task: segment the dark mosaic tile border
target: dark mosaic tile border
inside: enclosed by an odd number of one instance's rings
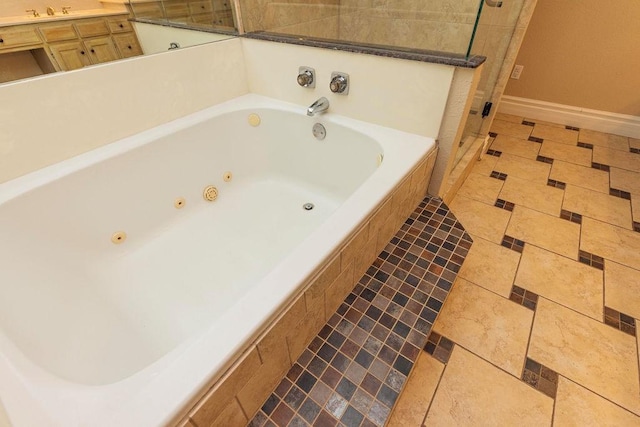
[[[580,131],[580,128],[579,127],[575,127],[567,125],[565,127],[566,130]]]
[[[585,148],[593,150],[594,147],[593,144],[586,143],[580,142],[578,142],[577,145],[578,147]]]
[[[490,177],[500,180],[504,181],[507,179],[508,175],[504,173],[499,172],[494,170],[494,171],[491,172]]]
[[[638,148],[630,147],[630,152],[636,154],[640,154],[640,148]]]
[[[539,143],[543,143],[545,141],[543,140],[545,139],[532,136],[529,136],[528,141]]]
[[[534,122],[524,120],[520,123],[523,125],[530,126],[535,126],[535,122]]]
[[[592,168],[603,171],[610,172],[610,166],[608,165],[592,162]]]
[[[456,278],[458,272],[472,244],[472,239],[441,200],[427,197],[410,216],[360,280],[348,296],[307,348],[251,421],[251,427],[276,426],[383,426],[391,411],[421,350],[427,346],[432,326]],[[440,340],[435,344],[446,347],[447,341]]]
[[[631,316],[625,314],[613,309],[605,306],[604,309],[604,322],[608,325],[620,330],[632,336],[636,336],[636,324],[635,319]]]
[[[559,181],[551,179],[548,179],[547,184],[549,186],[564,190],[566,187],[566,183]]]
[[[558,385],[558,373],[543,365],[527,357],[521,380],[522,380],[527,384],[546,395],[555,399]]]
[[[604,259],[598,256],[579,249],[579,262],[604,271]]]
[[[494,205],[495,206],[502,209],[509,211],[513,211],[515,207],[515,204],[511,202],[506,201],[502,199],[497,199],[497,200]]]
[[[536,310],[538,300],[539,296],[536,294],[523,288],[513,285],[509,299],[534,311]]]
[[[582,215],[566,210],[562,209],[560,217],[563,219],[579,224],[582,224]]]
[[[502,153],[503,152],[495,150],[489,149],[487,150],[487,154],[496,157],[500,157]]]
[[[498,134],[494,132],[489,132],[489,136],[493,138],[494,138],[498,136]]]
[[[633,231],[638,232],[640,232],[640,222],[635,222],[634,220],[633,225]]]
[[[630,193],[625,191],[612,188],[610,188],[609,193],[612,196],[621,198],[627,200],[631,200],[631,195]]]
[[[501,246],[511,249],[517,252],[522,253],[525,245],[525,242],[518,239],[516,239],[505,234],[501,243]]]
[[[553,164],[553,159],[551,158],[539,155],[538,155],[536,159],[537,161],[549,164]]]
[[[444,364],[448,363],[450,357],[454,346],[454,342],[443,336],[434,332],[430,333],[427,343],[424,347],[424,351],[431,355],[438,360]]]

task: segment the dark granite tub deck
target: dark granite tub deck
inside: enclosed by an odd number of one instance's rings
[[[260,409],[249,425],[253,427],[294,426],[350,427],[369,426],[384,426],[421,350],[427,346],[427,338],[472,243],[472,239],[441,200],[428,197],[413,212],[320,332],[306,349]]]

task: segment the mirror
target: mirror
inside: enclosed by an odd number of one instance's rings
[[[73,70],[97,64],[144,55],[153,54],[229,38],[237,35],[233,0],[63,0],[63,4],[55,0],[4,0],[0,15],[0,84],[51,73]]]

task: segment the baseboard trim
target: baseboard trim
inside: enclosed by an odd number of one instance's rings
[[[636,138],[640,138],[640,117],[576,107],[537,100],[504,95],[500,103],[498,112],[520,116],[527,118],[554,122],[576,127]]]

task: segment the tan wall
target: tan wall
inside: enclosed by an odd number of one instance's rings
[[[617,0],[613,1],[593,0],[539,0],[516,62],[525,67],[520,80],[510,80],[505,93],[508,95],[616,113],[640,116],[640,52],[638,48],[640,37],[640,0]]]

